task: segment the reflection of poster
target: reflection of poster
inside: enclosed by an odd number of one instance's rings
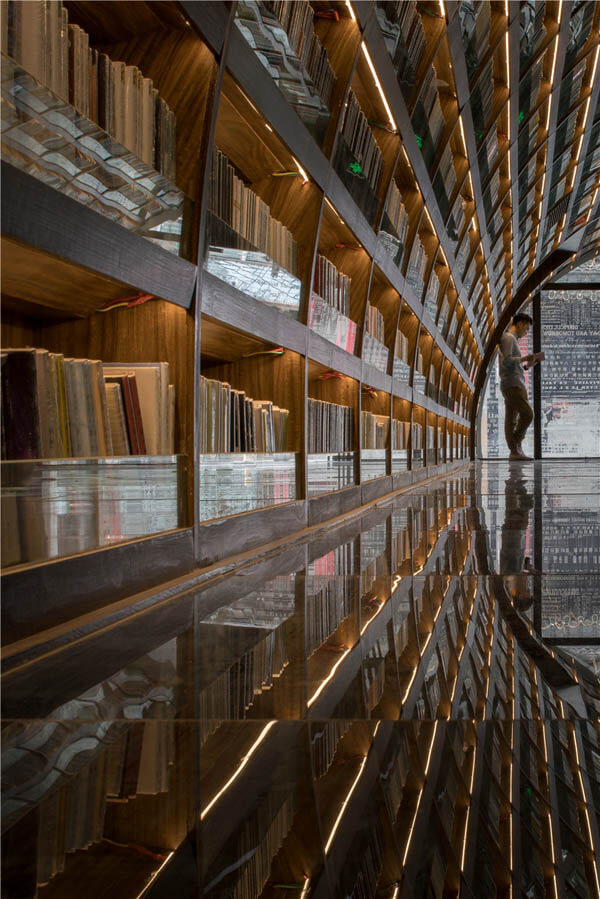
[[[544,447],[547,454],[560,455],[599,456],[600,447],[600,396],[587,398],[567,400],[554,399],[550,401],[544,400],[542,404],[542,426],[544,438]]]

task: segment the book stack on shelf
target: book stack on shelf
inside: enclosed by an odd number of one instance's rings
[[[472,91],[470,100],[477,143],[482,140],[492,114],[494,89],[493,66],[494,61],[492,57],[482,71]]]
[[[245,185],[226,156],[215,146],[213,150],[208,222],[208,250],[205,264],[208,271],[240,290],[288,314],[296,315],[299,307],[301,283],[297,277],[297,245],[290,231],[270,214],[269,206],[250,188]]]
[[[478,152],[478,163],[481,174],[482,184],[486,183],[498,157],[499,149],[497,129],[493,128],[488,134]],[[535,159],[533,162],[535,168]]]
[[[313,764],[314,779],[319,779],[327,773],[335,757],[340,740],[350,727],[350,722],[346,720],[332,720],[312,725],[311,730],[311,752]]]
[[[308,403],[308,415],[309,453],[321,454],[353,452],[354,446],[353,415],[354,411],[351,407],[309,398]]]
[[[308,459],[308,489],[309,495],[340,489],[355,482],[354,465],[354,411],[352,407],[308,398],[308,454],[313,457]]]
[[[423,426],[417,422],[413,422],[411,426],[411,436],[412,458],[413,464],[424,465],[423,444]]]
[[[390,185],[379,235],[383,246],[392,258],[397,267],[401,268],[407,238],[408,226],[408,214],[402,199],[401,193],[393,179]]]
[[[451,316],[449,300],[447,294],[445,294],[442,302],[437,321],[437,325],[440,332],[444,337]]]
[[[200,405],[201,411],[199,452],[205,453],[287,453],[287,441],[289,412],[268,401],[250,399],[243,391],[232,388],[230,384],[200,376]]]
[[[405,452],[408,448],[408,444],[410,429],[410,423],[405,421],[394,419],[392,422],[392,449],[394,454],[398,451]]]
[[[433,464],[435,461],[435,427],[432,425],[427,425],[426,430],[426,442],[427,458],[428,464]]]
[[[438,300],[440,289],[440,281],[435,271],[432,271],[430,275],[424,302],[425,309],[429,312],[433,321],[435,322],[438,314]]]
[[[309,328],[348,352],[353,353],[355,348],[357,329],[356,323],[350,319],[350,306],[351,278],[341,272],[324,256],[318,255],[315,267],[308,322]]]
[[[476,72],[479,64],[483,58],[488,47],[491,27],[491,8],[489,3],[485,2],[476,3],[472,0],[463,0],[459,7],[459,13],[464,44],[468,73],[471,79]]]
[[[165,249],[179,254],[184,197],[176,187],[176,118],[153,84],[137,67],[115,60],[89,46],[89,35],[78,26],[68,23],[68,13],[61,2],[46,3],[41,0],[29,0],[25,2],[10,2],[1,23],[3,60],[2,109],[3,123],[2,146],[5,160],[111,219],[154,240]],[[35,128],[38,139],[31,141],[27,135]]]
[[[326,577],[322,576],[307,576],[307,594],[305,627],[306,639],[306,652],[308,657],[325,644],[328,639],[337,629],[341,623],[352,611],[354,607],[354,599],[351,579],[344,575],[330,575]]]
[[[386,471],[385,453],[388,443],[388,437],[390,425],[390,420],[388,416],[375,414],[361,410],[361,445],[363,452],[361,452],[361,478],[365,480],[385,475]]]
[[[445,123],[440,102],[435,69],[432,65],[426,74],[421,89],[419,99],[412,117],[412,123],[419,145],[422,150],[427,167],[431,167],[434,161],[438,146],[444,131]]]
[[[525,67],[527,61],[533,57],[541,45],[546,35],[546,29],[544,24],[546,11],[546,3],[534,0],[527,0],[521,5],[520,16],[520,60],[521,68]]]
[[[421,301],[423,296],[424,286],[424,280],[427,263],[427,257],[425,249],[418,234],[414,238],[406,274],[406,282],[411,287],[415,294],[417,300]]]
[[[378,3],[376,13],[382,32],[396,71],[398,81],[401,87],[411,87],[415,85],[418,71],[426,46],[426,39],[418,9],[416,0],[392,0],[392,2]]]
[[[367,362],[383,372],[387,372],[388,361],[389,357],[389,351],[385,344],[385,326],[383,314],[368,302],[366,313],[366,330],[364,335],[362,355],[363,360]]]
[[[414,389],[422,393],[425,393],[426,378],[424,372],[424,361],[422,349],[417,348],[415,363],[415,369],[413,373],[413,385]]]
[[[266,400],[253,400],[243,391],[232,388],[230,384],[200,376],[200,421],[199,450],[202,455],[199,474],[200,520],[208,520],[294,500],[296,493],[296,461],[294,452],[288,452],[288,434],[289,412]]]
[[[409,343],[407,336],[401,331],[397,329],[396,336],[393,364],[393,378],[408,384],[410,378]]]
[[[263,63],[268,66],[269,72],[290,104],[294,107],[302,120],[317,139],[321,140],[327,125],[336,77],[328,59],[327,53],[315,33],[313,25],[314,11],[306,0],[291,2],[287,0],[265,0],[261,3],[246,0],[237,5],[235,22],[240,31]]]
[[[443,218],[446,219],[450,210],[450,201],[457,179],[452,148],[449,142],[445,148],[442,154],[437,171],[432,184]]]
[[[446,226],[448,236],[456,251],[458,244],[465,222],[465,214],[464,207],[465,201],[462,195],[459,193],[454,202],[451,213]]]
[[[359,102],[354,92],[350,91],[344,112],[342,125],[338,138],[334,166],[341,179],[371,224],[373,224],[378,208],[377,189],[383,166],[383,158],[366,116],[362,112]]]

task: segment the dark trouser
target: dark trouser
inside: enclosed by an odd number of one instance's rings
[[[526,390],[523,386],[506,388],[502,391],[505,402],[505,434],[506,442],[511,453],[516,452],[533,418],[534,413],[529,403]]]

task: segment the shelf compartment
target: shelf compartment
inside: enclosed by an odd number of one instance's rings
[[[175,185],[116,141],[97,125],[40,83],[10,58],[2,54],[2,148],[7,162],[123,226],[140,234],[176,255],[180,253],[185,196]]]
[[[330,453],[308,454],[307,459],[307,495],[311,497],[349,487],[355,485],[355,452],[331,452]]]
[[[199,468],[199,521],[206,521],[230,516],[266,507],[291,502],[296,499],[296,479],[297,453],[225,453],[221,454],[201,454]]]
[[[149,456],[17,461],[2,462],[2,554],[4,567],[49,560],[179,528],[185,525],[185,455],[154,457]]]
[[[382,477],[387,474],[387,449],[362,449],[360,461],[361,473],[361,482],[367,481]]]

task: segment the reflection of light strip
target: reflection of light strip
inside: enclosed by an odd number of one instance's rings
[[[590,81],[590,87],[593,89],[594,82],[598,61],[600,50],[600,43],[596,50],[595,60],[594,61],[592,73]]]
[[[307,702],[307,707],[310,707],[316,700],[325,687],[333,678],[337,669],[344,659],[349,653],[352,650],[348,647],[333,666],[329,674],[322,682],[318,688],[312,696]]]
[[[309,877],[305,877],[304,883],[300,899],[304,899],[308,896],[310,884],[310,879]]]
[[[270,721],[263,729],[254,743],[250,748],[248,752],[243,758],[235,771],[226,783],[200,813],[200,820],[203,820],[221,796],[226,792],[242,771],[258,747],[262,742],[270,729],[274,726],[275,721]]]
[[[361,46],[380,96],[387,113],[391,125],[394,131],[397,131],[397,126],[388,103],[369,53],[365,43],[363,42]]]
[[[399,893],[399,885],[396,885],[394,891],[393,896],[392,894],[392,899],[398,899]]]
[[[402,704],[405,704],[406,701],[413,683],[415,679],[417,671],[417,670],[416,666],[415,669],[407,687],[404,697],[402,699]]]
[[[355,15],[351,4],[349,0],[345,0],[345,3],[348,10],[352,19],[356,24],[357,20]]]
[[[341,224],[345,225],[345,223],[343,219],[339,216],[339,214],[331,202],[326,196],[325,198],[325,202],[330,208],[338,218]]]
[[[556,878],[556,863],[554,841],[551,812],[548,815],[548,824],[550,836],[551,852],[551,857],[553,869],[553,882],[556,899],[558,899],[557,883]],[[549,778],[549,768],[546,730],[545,723],[542,723],[542,730],[544,749],[544,754],[546,766],[546,774]],[[535,670],[535,678],[537,683],[537,667]],[[538,696],[539,694],[539,683],[538,686]]]
[[[327,855],[333,841],[334,837],[342,818],[348,803],[355,789],[362,774],[365,764],[367,760],[367,756],[364,756],[355,779],[352,784],[343,802],[324,849],[325,854]]]
[[[461,872],[464,872],[466,854],[467,838],[468,830],[470,815],[470,804],[467,809],[463,839],[462,849],[461,856]]]
[[[573,729],[571,736],[575,751],[578,773],[586,818],[590,845],[595,858],[599,857],[595,850],[596,848],[594,844],[591,828],[590,818],[588,813],[587,800],[582,778],[580,761],[576,734]],[[600,883],[598,875],[597,865],[594,865],[594,870],[598,896],[600,896]]]
[[[150,886],[168,863],[174,854],[174,851],[171,851],[163,862],[157,870],[153,874],[148,882],[135,899],[141,899],[147,892]]]
[[[563,0],[559,0],[559,4],[557,20],[557,26],[560,27],[561,20],[562,14]],[[558,39],[558,34],[557,37]]]
[[[510,67],[509,44],[509,34],[508,29],[505,34],[506,54],[507,76],[507,86],[510,92]]]
[[[381,611],[385,604],[384,602],[381,602],[379,606],[373,615],[366,622],[360,632],[360,636],[364,635],[365,632],[371,623],[377,616]]]
[[[446,16],[446,12],[444,2],[444,0],[439,0],[439,4],[442,17],[445,18]]]

